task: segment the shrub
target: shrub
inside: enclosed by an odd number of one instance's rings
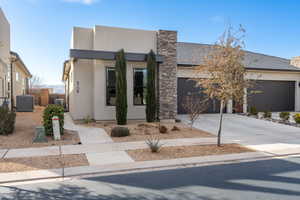
[[[92,122],[93,122],[93,118],[92,120],[90,116],[88,116],[83,119],[83,123],[88,124]]]
[[[10,111],[7,107],[0,107],[0,135],[7,135],[13,133],[15,127],[15,123],[16,113],[14,111]]]
[[[151,136],[153,137],[149,137],[146,141],[147,146],[148,145],[152,153],[158,153],[161,148],[164,145],[160,143],[160,141],[159,137],[157,137]]]
[[[59,119],[60,130],[60,134],[62,135],[64,131],[64,109],[62,106],[58,105],[51,104],[46,107],[43,113],[43,123],[45,130],[46,134],[50,136],[53,136],[52,119],[53,116],[57,116]]]
[[[127,68],[126,64],[125,53],[123,49],[118,52],[117,51],[115,68],[116,72],[116,116],[117,124],[120,125],[125,125],[127,122],[127,112],[128,108],[127,99],[127,85],[126,72]]]
[[[147,58],[147,84],[146,103],[146,118],[147,122],[154,122],[156,117],[156,99],[155,92],[156,94],[155,85],[155,73],[157,65],[156,59],[155,57],[155,53],[151,50],[148,55]]]
[[[181,119],[175,119],[176,124],[177,123],[180,123],[181,121]]]
[[[299,124],[300,122],[300,114],[298,113],[293,116],[293,117],[296,123]]]
[[[263,116],[265,118],[271,118],[272,115],[270,111],[264,111]]]
[[[283,121],[288,121],[290,117],[290,113],[288,112],[281,112],[280,111],[279,116]]]
[[[250,106],[250,115],[254,115],[257,116],[258,115],[258,111],[257,111],[256,107],[252,106],[251,108]]]
[[[180,131],[180,128],[176,126],[172,126],[174,127],[170,130],[173,131]]]
[[[114,137],[125,137],[130,135],[129,129],[126,127],[114,127],[111,131],[111,136]]]
[[[166,126],[162,125],[160,125],[159,128],[159,132],[165,134],[163,133],[167,133],[168,130]]]

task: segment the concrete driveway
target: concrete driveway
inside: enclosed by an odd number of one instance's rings
[[[300,153],[300,128],[290,126],[267,121],[234,114],[225,114],[224,116],[222,136],[223,140],[227,140],[244,145],[248,146],[257,150],[264,151],[272,153],[277,153],[287,151],[291,151],[291,153]],[[219,116],[218,114],[203,114],[195,123],[193,127],[204,130],[216,135],[218,130]],[[179,115],[179,117],[184,123],[188,123],[188,115]]]

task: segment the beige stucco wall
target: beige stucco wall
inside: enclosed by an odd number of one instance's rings
[[[75,80],[71,83],[73,88],[72,93],[73,97],[73,105],[74,109],[72,109],[72,114],[73,118],[78,119],[82,119],[88,116],[93,118],[93,61],[91,60],[78,60],[74,62],[73,75],[73,80]]]
[[[133,29],[117,28],[113,27],[101,26],[96,26],[93,28],[86,28],[74,27],[73,29],[71,41],[71,49],[99,50],[104,51],[117,51],[123,48],[125,52],[138,53],[148,53],[151,49],[156,52],[156,39],[157,31],[152,31]]]
[[[69,109],[71,116],[75,119],[82,119],[88,117],[94,118],[96,120],[115,120],[115,106],[106,106],[106,67],[114,67],[114,61],[94,60],[88,60],[78,59],[71,62],[71,68],[69,74],[70,81],[69,102]],[[151,49],[156,51],[156,31],[150,31],[131,29],[118,28],[102,26],[97,26],[93,28],[84,28],[74,27],[71,40],[71,49],[78,49],[110,51],[116,52],[122,48],[126,51],[124,52],[139,53],[148,53]],[[145,62],[128,62],[127,67],[128,119],[145,119],[145,106],[133,106],[133,68],[136,67],[142,68],[147,66]],[[78,84],[79,86],[79,93],[78,90]]]
[[[133,29],[117,28],[113,27],[99,26],[95,26],[94,31],[95,32],[94,37],[94,50],[113,51],[117,51],[123,48],[125,52],[140,53],[149,53],[150,50],[156,51],[156,37],[157,33],[156,31],[152,31]]]
[[[13,74],[12,72],[13,77],[13,81],[14,105],[16,105],[16,96],[21,95],[22,95],[26,94],[26,90],[27,86],[26,83],[29,77],[29,76],[23,69],[23,67],[20,62],[17,62],[13,64]],[[18,80],[17,78],[18,75]]]
[[[71,49],[78,49],[91,50],[93,49],[94,37],[94,30],[91,28],[86,28],[74,27],[73,29],[71,41]]]
[[[74,71],[70,70],[71,80],[73,75],[73,81],[70,82],[70,99],[69,103],[70,113],[73,119],[83,119],[87,117],[90,117],[96,120],[115,120],[115,106],[106,106],[106,67],[114,67],[115,63],[114,61],[95,60],[78,60],[72,64],[74,67]],[[133,105],[133,72],[134,68],[146,68],[146,62],[127,62],[127,90],[128,112],[128,119],[145,119],[145,106],[137,106]],[[79,92],[77,92],[77,85],[79,81]]]
[[[68,96],[69,94],[69,111],[72,116],[75,116],[76,112],[75,101],[75,96],[74,92],[75,94],[74,87],[74,63],[72,62],[70,62],[70,69],[68,77],[69,81],[69,91]]]
[[[106,106],[106,67],[114,67],[114,61],[105,61],[97,60],[96,62],[95,60],[94,73],[94,118],[97,120],[115,120],[115,106]],[[142,68],[146,67],[146,63],[142,62],[127,62],[127,92],[128,112],[128,116],[127,114],[128,119],[145,119],[145,106],[137,106],[133,105],[133,68]]]
[[[10,46],[10,25],[3,12],[0,7],[0,97],[3,96],[7,96],[7,90],[8,72],[9,68]]]

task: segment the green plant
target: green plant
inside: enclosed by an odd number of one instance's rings
[[[147,122],[154,122],[156,117],[156,101],[155,92],[156,94],[155,87],[155,73],[157,64],[154,52],[151,50],[148,55],[147,58],[147,84],[146,103],[146,118]]]
[[[293,117],[296,123],[299,124],[300,122],[300,113],[298,113],[293,116]]]
[[[180,123],[181,121],[181,119],[177,119],[176,117],[175,121],[176,123]]]
[[[288,121],[290,117],[290,112],[281,112],[280,111],[279,116],[283,121]]]
[[[53,136],[52,118],[53,116],[57,116],[59,118],[60,132],[61,136],[64,132],[64,127],[63,129],[64,123],[64,109],[63,107],[59,105],[51,104],[46,107],[43,113],[43,125],[45,129],[46,134],[50,136]]]
[[[86,124],[88,124],[94,121],[93,120],[89,115],[83,119],[83,122]]]
[[[250,115],[254,115],[257,116],[258,115],[258,111],[257,111],[256,107],[252,106],[250,108]]]
[[[165,134],[163,133],[167,133],[168,130],[166,126],[162,125],[159,125],[159,132]]]
[[[151,136],[146,140],[146,143],[150,149],[152,153],[158,153],[163,145],[163,144],[160,143],[160,141],[159,137]]]
[[[111,131],[111,136],[114,137],[125,137],[130,135],[130,132],[128,128],[126,127],[114,127]]]
[[[271,118],[272,115],[270,111],[264,111],[263,116],[265,118]]]
[[[10,111],[7,107],[0,107],[0,135],[7,135],[13,133],[15,126],[16,113],[14,111]]]
[[[120,125],[125,125],[127,122],[127,111],[128,107],[127,102],[127,88],[126,69],[126,64],[125,53],[123,49],[116,53],[116,62],[115,66],[116,70],[116,116],[117,124]]]

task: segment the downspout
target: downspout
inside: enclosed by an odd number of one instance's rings
[[[14,105],[13,90],[13,60],[12,58],[10,64],[11,64],[10,68],[11,66],[10,73],[10,79],[11,85],[10,83],[11,88],[9,89],[11,89],[10,93],[11,91],[11,96],[10,94],[11,100],[11,110],[13,110]]]

